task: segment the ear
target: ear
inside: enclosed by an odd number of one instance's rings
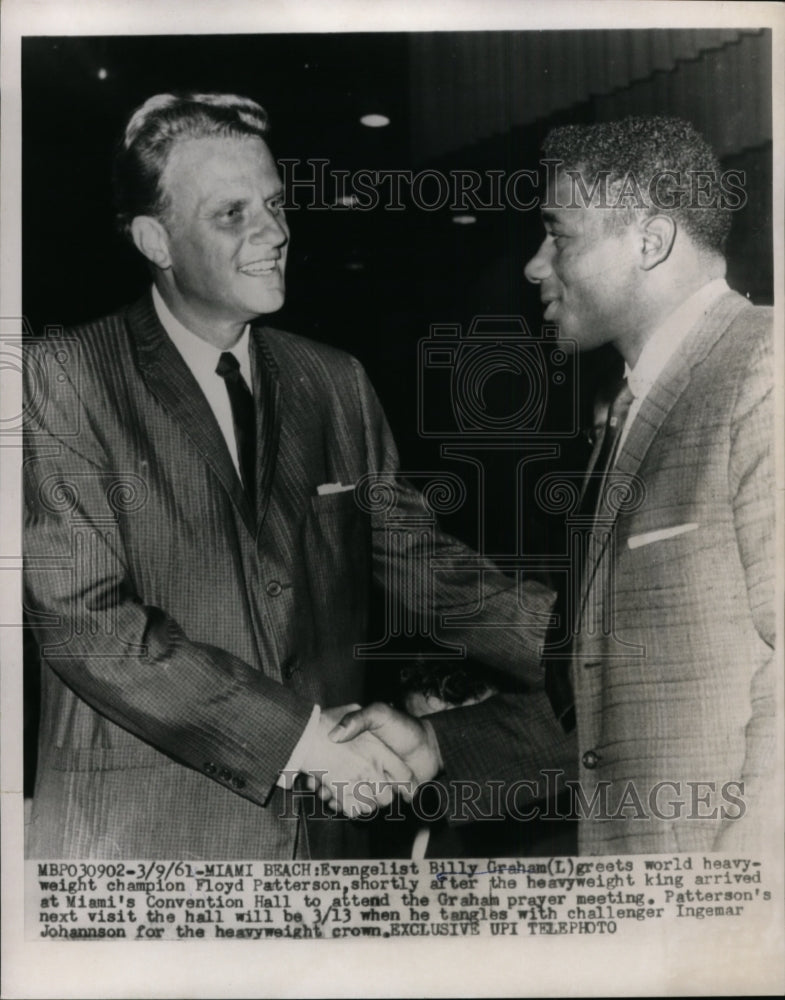
[[[654,215],[643,219],[640,223],[641,247],[641,266],[643,270],[650,270],[666,260],[670,254],[674,244],[677,229],[676,224],[672,217],[665,215]]]
[[[171,265],[169,249],[168,235],[162,223],[156,218],[149,216],[136,216],[131,223],[131,232],[133,240],[137,248],[152,264],[161,269],[168,269]]]

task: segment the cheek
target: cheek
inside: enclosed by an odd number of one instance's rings
[[[554,258],[552,265],[553,272],[565,288],[578,290],[584,285],[591,271],[592,261],[590,256],[575,249],[569,247],[560,254]]]
[[[615,286],[616,271],[611,263],[600,258],[582,261],[574,270],[570,283],[573,300],[586,310],[597,311],[610,298],[614,297],[613,290]]]
[[[226,245],[225,241],[213,241],[203,242],[194,246],[192,259],[199,273],[204,276],[205,281],[209,281],[211,277],[225,280],[228,273],[233,270],[233,253],[232,248]]]
[[[590,288],[603,280],[607,269],[607,261],[600,255],[595,255],[591,254],[583,257],[575,262],[575,271],[576,281],[583,288]]]
[[[584,301],[591,289],[592,284],[590,269],[586,266],[586,262],[579,259],[565,259],[560,267],[553,270],[560,282],[565,299],[576,304]]]

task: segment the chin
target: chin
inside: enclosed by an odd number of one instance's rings
[[[249,310],[253,312],[254,316],[267,314],[275,312],[281,309],[285,301],[285,297],[283,291],[277,294],[268,294],[252,302],[247,303]]]

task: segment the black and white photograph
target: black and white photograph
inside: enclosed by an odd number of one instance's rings
[[[12,0],[2,8],[2,589],[3,997],[683,995],[779,994],[783,986],[783,93],[783,11],[774,4],[377,4],[246,3],[102,5]]]

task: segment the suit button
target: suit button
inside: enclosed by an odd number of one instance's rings
[[[217,771],[217,766],[212,762],[208,762],[204,764],[204,769],[205,773],[209,776],[214,776]]]
[[[244,788],[246,783],[242,778],[238,776],[234,776],[231,780],[232,787],[238,790]]]
[[[582,765],[588,769],[593,769],[597,767],[600,759],[599,755],[593,750],[588,750],[582,756]]]
[[[281,593],[283,588],[279,581],[274,580],[267,583],[266,590],[267,594],[273,597],[278,597]]]
[[[232,774],[227,768],[222,768],[219,773],[218,777],[222,780],[228,782],[232,778]]]

